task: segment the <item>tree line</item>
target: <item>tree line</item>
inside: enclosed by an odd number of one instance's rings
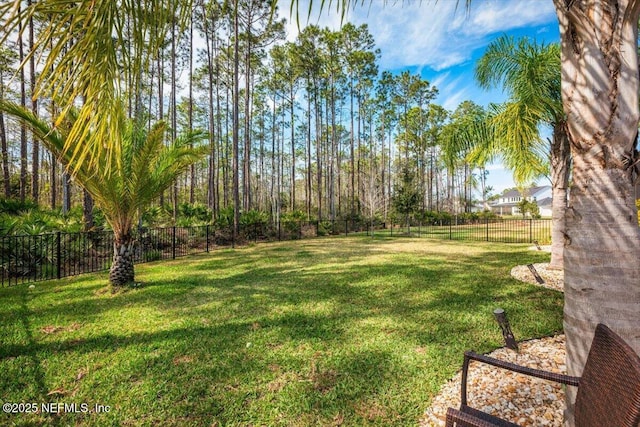
[[[227,210],[237,215],[253,211],[267,212],[276,222],[283,213],[295,213],[306,219],[331,219],[362,216],[387,219],[393,209],[393,196],[410,169],[417,192],[417,210],[457,213],[470,211],[477,191],[484,200],[491,189],[486,187],[485,159],[474,159],[452,138],[460,127],[484,114],[483,108],[467,100],[452,112],[433,102],[439,90],[420,76],[407,71],[395,74],[379,69],[380,52],[367,26],[346,23],[339,31],[307,25],[291,42],[286,39],[284,19],[279,19],[267,1],[239,0],[235,2],[193,1],[189,9],[156,18],[166,20],[166,34],[141,56],[145,59],[137,74],[123,73],[126,115],[151,129],[156,121],[167,121],[165,144],[170,144],[179,137],[200,128],[208,132],[208,157],[190,167],[154,202],[177,215],[179,202],[206,204],[211,209],[214,220]],[[34,137],[24,124],[8,119],[0,112],[3,197],[30,201],[67,212],[73,203],[83,203],[90,224],[92,197],[73,184],[72,173]],[[0,51],[0,100],[11,100],[29,109],[42,120],[53,120],[61,109],[46,92],[36,93],[36,82],[47,63],[46,59],[53,45],[33,44],[50,28],[45,16],[35,16],[7,37]],[[133,18],[121,30],[127,35],[136,31]],[[29,67],[18,67],[27,60]],[[73,49],[73,39],[66,48]]]

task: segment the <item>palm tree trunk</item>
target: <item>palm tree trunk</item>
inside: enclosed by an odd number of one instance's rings
[[[564,328],[567,340],[567,369],[569,375],[581,375],[596,324],[604,322],[625,339],[636,352],[640,352],[640,263],[640,231],[634,197],[632,172],[623,161],[633,156],[639,116],[638,96],[637,24],[640,13],[640,1],[573,2],[569,7],[564,0],[554,0],[560,25],[562,52],[562,95],[573,159],[573,184],[566,216],[566,239],[564,255],[565,289]],[[565,424],[573,427],[573,405],[575,390],[568,388]]]
[[[134,241],[129,230],[120,237],[116,236],[114,243],[114,251],[113,260],[109,274],[109,280],[112,287],[122,287],[134,283],[134,264],[133,260],[134,250]]]
[[[565,216],[566,212],[571,160],[569,139],[568,138],[565,121],[556,125],[551,143],[550,151],[552,194],[552,202],[551,257],[549,269],[563,269],[563,257],[566,231]]]

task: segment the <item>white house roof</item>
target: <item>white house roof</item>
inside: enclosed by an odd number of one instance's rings
[[[551,188],[549,186],[536,186],[538,187],[533,187],[524,190],[525,196],[531,196],[535,197],[539,193],[543,192]],[[499,197],[503,198],[522,197],[521,193],[516,189],[513,189],[504,194]]]

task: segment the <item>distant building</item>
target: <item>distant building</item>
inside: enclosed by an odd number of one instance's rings
[[[493,212],[499,215],[521,215],[520,211],[517,205],[524,197],[531,201],[535,201],[539,209],[540,215],[544,217],[551,217],[552,213],[551,205],[552,199],[552,191],[551,186],[534,187],[524,190],[524,195],[517,190],[512,190],[505,193],[495,202],[490,203],[490,207]]]

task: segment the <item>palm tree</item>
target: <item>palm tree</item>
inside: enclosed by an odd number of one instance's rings
[[[206,146],[191,146],[207,136],[198,131],[177,139],[169,146],[164,145],[165,122],[158,122],[148,131],[146,125],[127,119],[122,101],[117,116],[120,121],[117,128],[122,130],[122,135],[111,138],[111,143],[118,144],[111,152],[82,146],[101,143],[94,137],[88,137],[83,141],[69,140],[69,133],[73,130],[75,121],[79,120],[78,112],[70,110],[58,128],[51,127],[46,121],[35,116],[30,110],[8,101],[0,101],[0,110],[23,122],[46,147],[59,158],[68,169],[74,171],[74,178],[93,198],[104,214],[114,233],[114,253],[109,279],[113,288],[125,286],[134,282],[133,249],[134,242],[133,229],[141,212],[195,162],[203,158],[208,150]],[[88,148],[88,153],[81,163],[74,154],[75,150]]]
[[[562,96],[573,162],[571,198],[566,217],[564,330],[567,338],[567,367],[569,375],[580,375],[587,357],[589,344],[597,322],[604,322],[623,337],[636,351],[640,353],[640,235],[633,182],[637,172],[633,167],[640,114],[638,101],[639,85],[637,41],[640,0],[567,1],[554,0],[560,25],[562,69]],[[569,404],[575,396],[571,389],[568,395]]]
[[[596,325],[604,321],[636,350],[640,352],[640,293],[638,282],[640,275],[640,231],[634,193],[634,179],[638,171],[632,166],[636,160],[635,148],[640,116],[637,38],[640,13],[640,0],[552,0],[559,20],[561,44],[561,95],[573,165],[571,199],[566,215],[564,261],[565,290],[564,329],[567,339],[567,366],[569,375],[581,375]],[[336,4],[343,13],[359,0],[320,1],[321,5]],[[573,425],[571,401],[575,398],[575,391],[570,388],[567,394],[568,412],[567,426]],[[292,7],[299,8],[299,0],[293,0]],[[468,8],[472,0],[464,0]]]
[[[482,87],[487,88],[500,86],[511,95],[506,104],[497,108],[493,117],[498,145],[493,147],[508,157],[519,157],[523,155],[522,151],[537,150],[542,143],[539,128],[543,124],[551,127],[553,131],[550,147],[550,169],[552,189],[552,248],[550,268],[562,269],[563,261],[566,205],[571,161],[565,116],[560,95],[560,47],[556,44],[540,44],[525,38],[516,41],[513,37],[502,36],[491,43],[476,65],[476,78]],[[513,170],[528,168],[529,164],[519,161],[510,166]]]

